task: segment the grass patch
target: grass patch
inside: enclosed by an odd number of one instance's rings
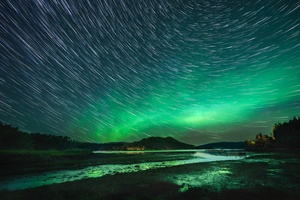
[[[29,164],[40,163],[56,161],[58,159],[63,159],[76,158],[86,156],[90,154],[91,154],[91,152],[86,150],[75,149],[72,149],[68,150],[1,150],[0,153],[0,164],[4,166],[6,166],[18,164],[26,164],[31,163]]]
[[[6,176],[36,172],[59,169],[66,167],[72,167],[80,165],[83,161],[90,156],[92,152],[90,150],[74,149],[70,149],[66,150],[0,150],[0,176],[4,177]]]
[[[38,156],[52,156],[57,157],[72,156],[76,156],[87,155],[91,153],[92,152],[88,150],[76,149],[70,149],[66,150],[1,150],[0,152],[0,156],[27,156],[31,155]]]

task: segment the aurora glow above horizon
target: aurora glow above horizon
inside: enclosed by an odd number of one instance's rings
[[[67,135],[82,141],[99,142],[132,141],[151,136],[171,136],[187,143],[196,144],[218,141],[238,141],[253,137],[257,132],[270,133],[275,123],[289,120],[294,116],[300,116],[300,2],[290,0],[266,1],[162,1],[95,1],[25,1],[4,1],[0,3],[1,34],[0,69],[0,120],[18,126],[27,131],[63,135]]]

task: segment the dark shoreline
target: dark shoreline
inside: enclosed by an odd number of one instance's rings
[[[243,160],[235,161],[223,161],[204,163],[191,164],[166,168],[148,170],[134,173],[128,173],[108,175],[98,178],[83,179],[78,181],[68,182],[29,189],[13,191],[0,191],[1,199],[106,199],[206,199],[292,199],[300,199],[300,191],[297,190],[300,186],[300,161],[298,153],[271,153],[263,154],[255,152],[251,152],[248,157]],[[122,156],[116,158],[108,155],[99,160],[100,157],[91,157],[87,156],[85,161],[81,159],[84,164],[92,164],[121,162]],[[201,177],[205,173],[211,174],[213,179],[211,185],[193,186],[193,181],[197,184],[202,181],[197,181],[197,177]],[[185,175],[193,179],[183,184],[175,184],[175,181],[185,180]],[[69,165],[65,168],[61,165],[62,169],[69,169]],[[225,178],[225,179],[218,179],[218,177]]]
[[[14,175],[21,175],[26,174],[46,172],[55,170],[74,169],[79,169],[85,167],[98,165],[103,164],[119,164],[128,162],[126,158],[122,156],[125,154],[115,154],[112,156],[109,154],[94,154],[91,150],[72,149],[70,150],[66,150],[60,151],[56,150],[52,151],[48,151],[31,150],[28,154],[28,150],[23,150],[27,153],[22,153],[22,150],[16,150],[0,151],[0,179]],[[233,151],[239,152],[235,155],[245,155],[253,153],[283,153],[287,155],[291,155],[296,157],[300,157],[300,149],[274,148],[258,148],[254,149],[249,149],[241,150],[233,149]],[[207,152],[213,154],[221,154],[227,150],[213,149],[207,149]],[[138,153],[143,151],[135,151]],[[58,151],[60,155],[56,155]],[[202,149],[194,149],[197,150],[204,150]],[[124,149],[122,152],[126,152]]]
[[[300,153],[300,148],[246,148],[245,151],[248,152],[259,152],[263,153],[264,152],[268,152],[273,153],[271,152],[278,153]]]
[[[67,169],[74,169],[91,165],[95,165],[99,164],[99,157],[95,156],[91,151],[87,150],[68,150],[60,151],[56,150],[52,151],[40,151],[34,150],[30,151],[26,150],[23,152],[22,150],[10,151],[0,151],[0,177],[4,178],[13,175],[19,175],[35,173],[39,173],[49,171]]]

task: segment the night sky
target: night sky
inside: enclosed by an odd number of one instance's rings
[[[25,131],[69,136],[80,141],[97,142],[134,141],[151,136],[171,136],[181,141],[193,144],[199,144],[220,141],[241,141],[253,137],[260,132],[266,134],[271,133],[274,123],[287,121],[294,116],[300,116],[300,0],[294,0],[127,0],[69,0],[0,0],[0,121],[14,125]]]

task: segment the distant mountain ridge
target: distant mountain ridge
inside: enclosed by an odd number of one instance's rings
[[[216,143],[211,143],[198,146],[197,145],[197,149],[245,149],[246,147],[246,142],[214,142]]]
[[[188,149],[195,149],[195,146],[193,145],[188,144],[180,142],[177,140],[171,137],[161,138],[163,137],[148,137],[150,138],[146,138],[139,141],[124,144],[121,146],[116,146],[112,148],[109,149],[112,150],[169,150]]]

